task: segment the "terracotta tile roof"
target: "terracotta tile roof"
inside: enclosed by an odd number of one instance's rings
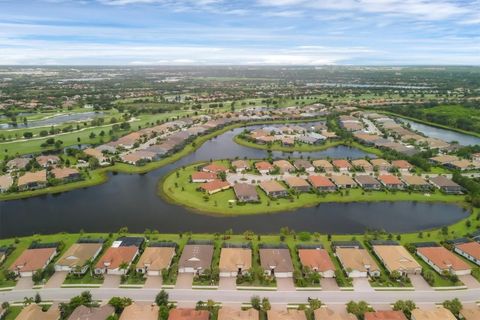
[[[352,314],[347,314],[339,313],[335,311],[328,308],[322,308],[316,309],[314,312],[315,319],[320,320],[357,320],[356,316]]]
[[[371,163],[364,159],[356,159],[358,160],[354,160],[351,162],[353,166],[358,167],[364,168],[365,169],[369,169],[373,168],[373,165]]]
[[[264,161],[259,162],[255,163],[255,168],[260,171],[267,170],[269,171],[273,169],[274,168],[273,165],[268,162]]]
[[[378,178],[380,181],[387,185],[403,185],[403,182],[397,177],[393,175],[387,174],[383,175],[379,175]]]
[[[313,187],[335,187],[335,184],[326,177],[318,175],[312,175],[308,177],[308,178]]]
[[[8,174],[4,175],[1,175],[0,178],[0,189],[6,189],[10,188],[13,184],[13,178]]]
[[[41,156],[36,157],[36,161],[42,166],[44,166],[50,163],[54,164],[59,162],[60,160],[59,156],[51,155],[45,156],[43,155]]]
[[[310,187],[310,185],[306,180],[299,177],[293,176],[285,178],[285,182],[288,183],[286,184],[293,188],[296,187]]]
[[[182,254],[180,258],[179,265],[180,268],[193,268],[197,269],[200,268],[204,270],[206,269],[210,269],[213,255],[214,249],[213,245],[207,245],[187,244],[184,248]]]
[[[271,181],[264,181],[260,182],[260,186],[264,191],[269,192],[273,192],[286,191],[285,187],[284,187],[278,182],[274,180],[269,180]]]
[[[236,272],[240,268],[243,270],[247,270],[251,268],[252,264],[252,250],[244,248],[222,248],[220,257],[219,266],[220,272]]]
[[[378,311],[374,312],[366,312],[364,316],[365,320],[407,320],[407,319],[403,312],[399,311]]]
[[[171,247],[147,247],[144,251],[139,260],[136,267],[141,268],[148,267],[148,270],[155,271],[160,271],[169,267],[173,257],[175,254],[175,248]]]
[[[333,169],[333,166],[329,161],[321,159],[322,160],[317,160],[313,161],[313,165],[316,167],[327,169]]]
[[[349,169],[353,167],[352,166],[347,160],[341,159],[335,159],[337,160],[333,160],[332,163],[335,167],[340,168],[345,168]]]
[[[456,247],[464,252],[477,259],[478,260],[480,260],[480,243],[471,241],[473,242],[470,242],[456,245]]]
[[[466,319],[464,320],[479,320],[480,318],[480,307],[476,306],[475,307],[471,307],[467,308],[465,307],[461,310],[460,314]]]
[[[289,249],[260,249],[260,257],[261,265],[264,270],[269,270],[274,267],[275,272],[293,272],[293,264],[291,258]]]
[[[243,160],[236,160],[231,162],[232,166],[232,167],[240,169],[244,169],[249,168],[249,165],[247,161]]]
[[[192,180],[210,180],[217,179],[218,177],[216,173],[210,172],[193,172],[191,176]]]
[[[218,179],[210,182],[203,183],[200,187],[202,189],[208,192],[213,192],[222,190],[230,187],[230,185],[227,181],[223,181]]]
[[[408,185],[417,186],[429,185],[429,184],[425,179],[420,176],[412,175],[406,175],[402,176],[402,178]]]
[[[432,310],[416,309],[415,308],[412,312],[412,317],[416,320],[456,320],[456,317],[448,310],[443,307],[438,307]]]
[[[268,320],[307,320],[306,316],[305,311],[301,310],[297,310],[289,309],[287,310],[268,310],[267,315]]]
[[[137,254],[138,248],[133,246],[128,247],[112,247],[108,248],[104,254],[99,260],[96,265],[96,268],[100,269],[107,268],[111,270],[119,268],[122,263],[128,263],[132,262],[136,254]]]
[[[450,179],[447,178],[443,176],[438,176],[436,177],[430,178],[430,181],[434,183],[436,185],[440,187],[460,187],[459,185]]]
[[[403,246],[397,245],[374,245],[373,249],[377,256],[379,256],[383,262],[386,266],[388,270],[393,271],[393,270],[402,271],[409,271],[421,269],[420,265],[408,251]]]
[[[351,176],[346,175],[332,175],[331,180],[337,185],[352,185],[354,186],[358,184],[350,177]]]
[[[110,316],[114,314],[114,308],[108,304],[103,306],[90,308],[91,307],[81,306],[77,307],[67,320],[105,320]]]
[[[385,159],[381,159],[377,158],[378,159],[374,159],[370,160],[371,164],[373,164],[375,166],[384,167],[388,167],[392,165],[387,161]]]
[[[51,172],[54,176],[55,178],[60,179],[64,179],[69,177],[72,175],[80,174],[78,170],[73,168],[69,168],[65,167],[66,168],[55,168],[51,170]]]
[[[31,183],[36,182],[40,182],[45,183],[47,182],[46,171],[47,170],[40,170],[42,171],[31,172],[27,172],[23,175],[18,178],[18,186],[22,186]]]
[[[332,262],[328,253],[325,249],[298,249],[299,256],[301,263],[304,267],[308,267],[322,272],[331,270],[335,270],[335,267]]]
[[[23,252],[15,261],[10,267],[10,270],[15,271],[13,270],[18,270],[21,272],[33,272],[43,268],[52,256],[56,251],[56,248],[39,248],[37,249],[28,249]]]
[[[157,305],[147,304],[134,303],[124,309],[119,319],[120,320],[158,320],[159,312],[159,308]]]
[[[181,308],[171,309],[169,315],[168,320],[209,320],[210,315],[208,311],[204,310],[200,310]]]
[[[422,247],[417,249],[419,253],[426,257],[442,270],[451,269],[456,271],[463,270],[468,270],[472,268],[465,262],[453,253],[447,249],[443,247]]]
[[[79,266],[81,267],[85,265],[88,260],[92,259],[97,252],[102,248],[103,243],[75,243],[68,249],[56,263],[58,265],[72,267]]]
[[[236,309],[227,307],[223,307],[219,310],[218,315],[218,320],[259,320],[259,312],[256,310],[252,308],[247,310]]]
[[[235,193],[237,197],[241,198],[245,197],[254,199],[252,198],[258,199],[258,194],[255,186],[247,183],[236,183],[233,187]]]
[[[279,168],[285,170],[290,170],[294,169],[294,167],[291,163],[286,160],[278,160],[273,162],[273,165],[278,167]]]
[[[355,178],[355,179],[359,184],[366,185],[377,185],[380,183],[375,178],[369,175],[357,175]]]
[[[36,304],[32,304],[22,309],[22,310],[19,315],[14,319],[17,320],[56,320],[60,319],[60,311],[56,308],[52,307],[46,312],[42,312],[42,307]]]
[[[218,173],[223,172],[227,172],[228,170],[228,168],[226,166],[213,163],[208,165],[207,165],[202,168],[203,171],[210,172]]]
[[[376,263],[373,259],[368,253],[366,249],[350,248],[337,248],[336,253],[345,269],[357,270],[361,272],[366,272],[369,265],[370,272],[376,271],[380,271],[380,269]]]
[[[410,163],[404,160],[396,160],[392,161],[392,166],[401,169],[409,169],[413,167]]]

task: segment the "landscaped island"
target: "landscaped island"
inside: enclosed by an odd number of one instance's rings
[[[345,159],[329,160],[321,159],[312,161],[303,159],[289,160],[282,159],[273,161],[263,160],[237,160],[232,161],[226,160],[207,163],[199,163],[178,169],[166,176],[159,184],[159,194],[169,201],[198,211],[223,215],[257,214],[290,210],[311,206],[324,202],[387,201],[417,201],[463,203],[465,199],[460,186],[447,177],[428,173],[416,174],[414,166],[403,160],[389,162],[383,159],[361,159],[350,161]]]

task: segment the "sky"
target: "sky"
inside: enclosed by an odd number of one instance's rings
[[[306,65],[480,65],[480,0],[214,0],[0,0],[0,65]]]

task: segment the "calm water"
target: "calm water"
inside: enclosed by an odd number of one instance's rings
[[[460,145],[471,145],[480,144],[480,138],[473,136],[453,131],[435,127],[428,125],[404,119],[399,119],[403,122],[410,124],[411,128],[420,132],[430,137],[437,138],[448,142],[455,141],[459,142]]]
[[[56,125],[68,122],[74,122],[90,120],[94,118],[103,116],[103,112],[86,112],[82,113],[78,113],[62,115],[54,116],[45,119],[29,121],[26,125],[20,120],[22,119],[17,119],[18,122],[16,126],[12,124],[0,124],[0,129],[24,128],[29,127],[40,127],[47,126]]]
[[[238,232],[249,230],[265,233],[276,233],[282,226],[288,226],[298,231],[305,230],[327,233],[362,233],[366,228],[383,229],[394,232],[414,231],[436,227],[452,223],[467,216],[468,212],[454,205],[426,203],[398,202],[363,203],[329,203],[290,212],[239,217],[219,217],[197,214],[179,206],[168,204],[157,196],[156,192],[158,180],[167,173],[176,168],[196,161],[239,157],[262,158],[267,156],[267,152],[237,145],[231,139],[243,129],[236,129],[207,142],[195,152],[172,164],[142,175],[111,174],[108,182],[102,185],[55,195],[49,195],[22,200],[0,202],[0,237],[9,237],[36,233],[75,232],[81,229],[101,232],[115,231],[124,226],[128,226],[129,230],[141,232],[146,228],[156,229],[162,232],[178,232],[182,231],[203,232],[221,232],[231,228]],[[358,158],[368,155],[360,150],[343,147],[337,147],[323,152],[286,154],[274,151],[273,156],[284,157],[310,156],[314,158],[327,157],[337,158],[341,157]]]

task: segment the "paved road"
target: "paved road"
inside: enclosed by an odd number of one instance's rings
[[[181,289],[167,290],[171,300],[185,303],[211,299],[218,302],[227,303],[241,303],[248,302],[252,296],[256,295],[269,298],[271,303],[279,304],[294,303],[305,303],[309,297],[318,299],[327,304],[344,304],[352,300],[364,300],[372,304],[389,304],[401,299],[411,299],[420,304],[429,303],[439,303],[449,299],[458,298],[464,303],[474,303],[480,300],[480,289],[440,291],[329,291],[255,291],[231,290],[203,290]],[[0,301],[23,301],[24,297],[32,297],[39,291],[43,300],[64,301],[88,289],[96,300],[107,300],[114,296],[124,296],[129,297],[136,301],[153,301],[155,296],[160,291],[156,289],[145,289],[97,288],[93,289],[71,288],[63,288],[61,289],[43,289],[38,291],[30,289],[26,290],[16,290],[4,292],[0,292]]]

